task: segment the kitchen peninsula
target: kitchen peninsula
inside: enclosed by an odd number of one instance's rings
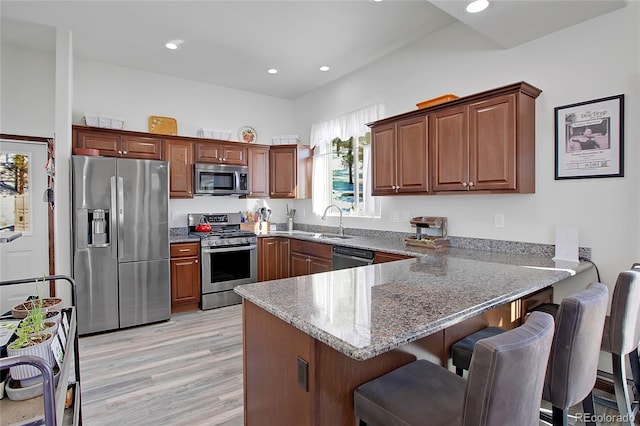
[[[557,298],[582,288],[595,279],[594,267],[588,263],[557,263],[547,257],[452,248],[441,252],[429,252],[413,259],[239,286],[236,290],[243,298],[245,424],[354,425],[353,390],[359,385],[418,358],[425,358],[447,367],[451,343],[489,324],[510,328],[519,325],[527,310],[538,302],[550,297],[553,286]]]

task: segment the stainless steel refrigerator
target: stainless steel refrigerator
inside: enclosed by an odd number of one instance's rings
[[[163,161],[124,159],[73,155],[72,160],[72,206],[73,274],[77,287],[77,309],[79,334],[86,334],[150,323],[169,319],[171,306],[168,212],[168,163]]]

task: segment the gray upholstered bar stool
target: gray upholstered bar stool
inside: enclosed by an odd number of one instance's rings
[[[639,405],[633,404],[628,391],[625,358],[628,354],[633,376],[633,384],[636,393],[640,392],[640,364],[638,356],[638,347],[640,340],[640,269],[635,267],[628,271],[621,272],[618,276],[613,293],[610,315],[606,318],[602,340],[601,350],[611,353],[613,366],[613,376],[609,375],[601,371],[597,374],[613,379],[616,398],[616,407],[623,418],[622,424],[626,426],[632,425]],[[598,402],[606,402],[598,398]]]
[[[499,327],[487,327],[471,334],[453,344],[451,350],[452,358],[452,362],[456,370],[456,374],[463,378],[463,371],[469,369],[474,348],[478,341],[504,333],[506,330]]]
[[[467,336],[453,344],[451,350],[452,362],[456,370],[456,374],[463,378],[463,371],[469,369],[474,347],[479,340],[497,335],[505,332],[505,329],[498,327],[490,326],[473,333]],[[534,308],[534,310],[549,313],[555,318],[559,305],[550,303],[546,303]]]
[[[523,326],[481,341],[477,345],[466,381],[443,367],[425,360],[415,361],[360,386],[354,391],[354,411],[361,425],[380,426],[466,425],[502,426],[506,425],[537,426],[544,378],[554,330],[554,320],[549,314],[539,312],[533,314]]]
[[[592,283],[585,290],[565,298],[554,312],[556,325],[552,348],[545,378],[542,399],[552,404],[552,417],[541,414],[542,418],[556,425],[567,425],[567,409],[582,401],[584,412],[595,416],[592,393],[595,384],[600,346],[606,314],[608,298],[608,287],[600,283]],[[478,338],[482,330],[467,338],[472,341]],[[470,346],[466,344],[464,350]],[[593,421],[588,423],[594,425]]]
[[[542,399],[552,404],[552,419],[541,413],[543,420],[551,420],[552,424],[567,426],[568,409],[581,402],[585,413],[591,414],[591,419],[585,423],[594,426],[595,411],[592,391],[596,381],[601,341],[608,303],[608,287],[600,283],[592,283],[585,290],[563,299],[555,317],[556,327],[544,385]]]

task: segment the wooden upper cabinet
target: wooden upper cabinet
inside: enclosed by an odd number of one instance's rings
[[[170,198],[193,198],[193,182],[194,178],[193,173],[193,144],[187,141],[169,140],[165,145],[165,158],[170,163],[169,190]]]
[[[435,191],[514,191],[518,189],[517,183],[518,139],[516,131],[516,110],[517,94],[509,94],[464,106],[442,110],[431,115],[432,126],[431,143],[434,164],[433,185]],[[533,190],[532,185],[524,183],[533,176],[525,177],[519,193]],[[529,161],[535,161],[532,156]]]
[[[74,126],[73,131],[73,141],[74,151],[79,148],[98,149],[101,156],[112,157],[142,159],[160,160],[163,159],[162,143],[162,138],[140,135],[126,134],[121,131],[110,129],[91,128],[79,127]]]
[[[372,128],[372,167],[373,195],[384,195],[395,194],[396,178],[396,123],[392,123]]]
[[[394,123],[389,123],[372,128],[373,190],[373,195],[386,195],[406,193],[423,193],[428,191],[428,170],[427,119],[423,116],[398,121]]]
[[[247,165],[247,148],[238,144],[228,144],[208,141],[206,142],[199,142],[195,143],[195,162],[200,163],[213,163],[222,164],[243,165]]]
[[[269,146],[250,146],[248,150],[249,182],[249,198],[264,198],[269,197]]]
[[[524,82],[520,82],[453,100],[445,103],[383,119],[369,124],[372,129],[372,151],[373,195],[385,195],[407,193],[454,193],[467,192],[490,193],[535,193],[535,100],[542,91]],[[421,140],[423,135],[427,142],[424,146]]]
[[[517,190],[516,171],[518,138],[516,132],[516,94],[497,97],[490,100],[469,105],[469,175],[474,184],[471,190]]]
[[[74,149],[74,153],[76,148],[85,149],[99,149],[100,155],[108,157],[120,157],[119,151],[120,149],[120,135],[103,131],[88,129],[73,129],[73,137],[74,141],[73,145]]]
[[[269,156],[269,194],[271,198],[311,198],[311,151],[309,146],[303,145],[281,145],[279,146],[271,146]]]
[[[469,178],[468,167],[469,162],[468,125],[468,115],[465,107],[461,106],[436,112],[430,115],[431,141],[431,152],[433,176],[433,191],[467,190]]]
[[[123,135],[121,140],[122,156],[132,158],[143,159],[162,160],[162,147],[161,140],[157,138],[149,137]]]
[[[397,125],[397,185],[396,192],[401,193],[428,192],[428,166],[427,121],[425,117],[418,117],[399,121]]]

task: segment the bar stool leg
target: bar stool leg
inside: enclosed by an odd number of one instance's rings
[[[627,384],[626,374],[624,362],[624,356],[612,354],[614,385],[616,399],[619,413],[622,417],[622,426],[633,426],[633,421],[630,401]]]
[[[568,426],[568,410],[559,408],[555,407],[552,407],[552,418],[553,426]]]
[[[632,372],[633,380],[635,387],[635,395],[640,398],[640,362],[638,352],[638,347],[629,353],[629,358]]]
[[[590,421],[586,421],[586,425],[591,426],[596,426],[596,424],[593,420],[595,416],[595,410],[594,403],[593,394],[591,391],[585,398],[582,402],[583,408],[584,413],[590,415]]]

